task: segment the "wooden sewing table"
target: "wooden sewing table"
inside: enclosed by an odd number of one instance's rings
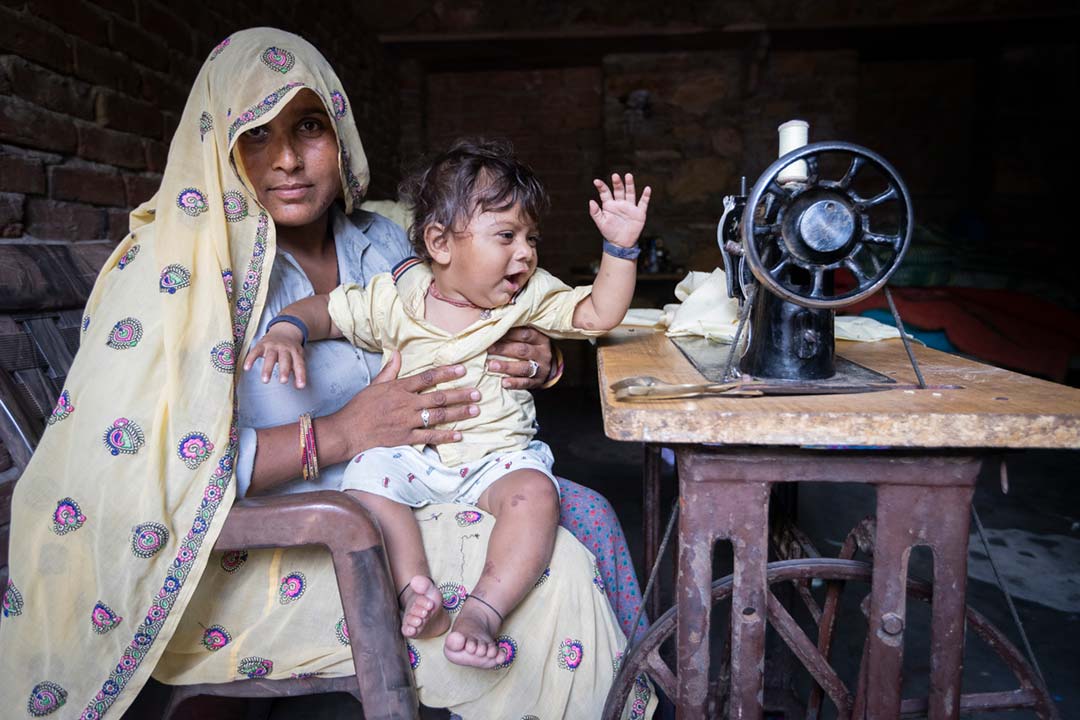
[[[877,485],[876,530],[865,671],[867,690],[855,692],[854,717],[898,718],[901,706],[901,676],[908,548],[927,544],[934,551],[929,711],[930,720],[956,719],[959,715],[970,505],[982,460],[999,448],[1080,448],[1080,391],[918,346],[914,349],[928,388],[840,395],[617,401],[609,385],[628,376],[653,375],[671,383],[699,383],[705,380],[669,339],[658,331],[622,329],[602,339],[598,348],[600,393],[606,435],[613,439],[674,448],[679,478],[677,609],[677,703],[681,720],[705,718],[709,677],[709,642],[713,547],[718,539],[732,542],[734,570],[731,599],[730,718],[761,719],[767,602],[768,513],[771,484],[781,482],[857,482]],[[916,378],[899,339],[874,343],[838,342],[837,354],[914,387]],[[658,494],[647,504],[646,560],[655,559]],[[828,450],[830,446],[873,446],[863,450]],[[646,463],[646,473],[655,472],[656,463]]]

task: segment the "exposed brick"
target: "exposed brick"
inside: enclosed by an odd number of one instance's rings
[[[162,137],[163,124],[161,112],[153,105],[100,88],[96,93],[96,114],[98,124],[111,129],[134,133],[147,137],[158,139]]]
[[[180,117],[177,113],[169,112],[162,112],[163,124],[163,137],[170,142],[178,126]]]
[[[91,6],[79,0],[36,0],[28,5],[35,14],[66,31],[95,44],[104,45],[108,39],[108,21],[103,14]]]
[[[711,134],[711,146],[713,151],[722,156],[733,157],[741,157],[743,146],[742,136],[736,128],[730,127],[720,127],[713,130]]]
[[[0,139],[18,145],[69,153],[74,152],[76,145],[76,135],[74,125],[71,119],[40,108],[23,100],[9,96],[1,96],[0,101]]]
[[[213,47],[215,47],[220,40],[215,33],[213,36],[197,30],[193,30],[194,48],[192,58],[200,63],[205,61]]]
[[[190,56],[181,54],[176,52],[169,53],[170,67],[168,75],[175,79],[176,82],[184,87],[186,100],[187,91],[196,78],[202,65],[202,57],[196,60]]]
[[[152,35],[137,25],[115,17],[111,24],[110,35],[110,44],[112,48],[125,54],[130,58],[159,71],[167,71],[169,63],[167,48]]]
[[[169,146],[165,143],[149,140],[144,141],[146,168],[153,172],[164,172],[167,160]]]
[[[74,45],[74,69],[77,76],[98,85],[110,87],[135,96],[140,89],[140,78],[135,66],[120,54],[106,49],[97,47],[78,39]]]
[[[185,18],[201,35],[194,49],[194,55],[203,60],[212,49],[228,35],[230,30],[230,24],[209,6],[204,6],[201,12],[188,14]]]
[[[44,194],[46,185],[44,167],[41,160],[24,154],[6,153],[0,153],[0,190],[24,193]]]
[[[27,200],[26,213],[26,233],[39,239],[90,240],[99,240],[105,237],[105,214],[102,209],[86,205],[63,202],[49,199],[32,197]]]
[[[157,73],[144,68],[141,72],[141,86],[143,99],[163,109],[179,111],[183,109],[191,84],[182,84],[174,81],[170,74]]]
[[[25,14],[16,12],[0,6],[0,48],[48,67],[64,72],[70,72],[72,68],[72,45],[70,40],[52,28],[47,24]]]
[[[147,200],[157,192],[161,182],[161,175],[155,174],[124,174],[123,181],[126,193],[126,205],[133,208]]]
[[[93,166],[78,164],[65,164],[49,168],[50,186],[50,196],[55,199],[121,207],[126,204],[125,185],[119,174],[111,169],[105,169],[100,166]]]
[[[21,194],[0,192],[0,237],[7,238],[16,238],[23,236],[23,212],[25,197]]]
[[[147,166],[142,139],[136,135],[104,129],[89,123],[76,123],[78,138],[78,156],[83,159],[131,169],[140,170]]]
[[[106,209],[108,229],[107,227],[107,237],[114,242],[118,242],[124,239],[127,235],[129,231],[129,217],[130,211],[126,209],[122,210],[118,209]]]
[[[139,23],[143,28],[163,41],[164,46],[189,56],[192,51],[193,40],[186,20],[182,19],[163,6],[156,3],[143,1],[139,7]]]
[[[134,0],[93,0],[94,4],[111,13],[113,13],[129,20],[135,20],[135,13]]]
[[[68,115],[85,118],[92,117],[93,105],[89,86],[36,65],[16,56],[2,56],[0,60],[0,70],[9,78],[11,92],[37,105]]]

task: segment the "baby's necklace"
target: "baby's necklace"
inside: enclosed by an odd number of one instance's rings
[[[480,317],[487,320],[491,315],[491,310],[488,308],[482,308],[469,301],[460,301],[446,297],[440,294],[436,287],[434,281],[429,285],[428,294],[438,300],[459,308],[477,309],[481,310]]]

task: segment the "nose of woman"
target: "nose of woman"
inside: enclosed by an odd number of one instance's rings
[[[271,142],[270,154],[273,169],[291,174],[304,168],[304,161],[297,138],[288,133],[276,133]]]

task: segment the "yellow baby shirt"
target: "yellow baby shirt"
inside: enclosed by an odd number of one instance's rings
[[[444,464],[457,467],[492,453],[525,447],[535,434],[535,407],[529,391],[502,388],[500,375],[486,370],[487,349],[514,327],[530,325],[550,336],[561,338],[583,338],[602,335],[602,331],[578,330],[571,325],[574,311],[579,302],[591,294],[591,286],[571,287],[539,268],[509,304],[491,310],[489,317],[482,318],[458,333],[450,333],[424,321],[425,296],[434,277],[429,267],[417,258],[409,258],[389,272],[374,276],[365,288],[354,284],[340,286],[329,295],[330,318],[352,344],[370,351],[383,351],[385,361],[396,348],[402,355],[401,377],[407,377],[441,365],[462,364],[467,369],[464,376],[437,389],[477,387],[482,396],[479,415],[440,427],[459,430],[463,437],[462,442],[442,444],[437,448]]]

